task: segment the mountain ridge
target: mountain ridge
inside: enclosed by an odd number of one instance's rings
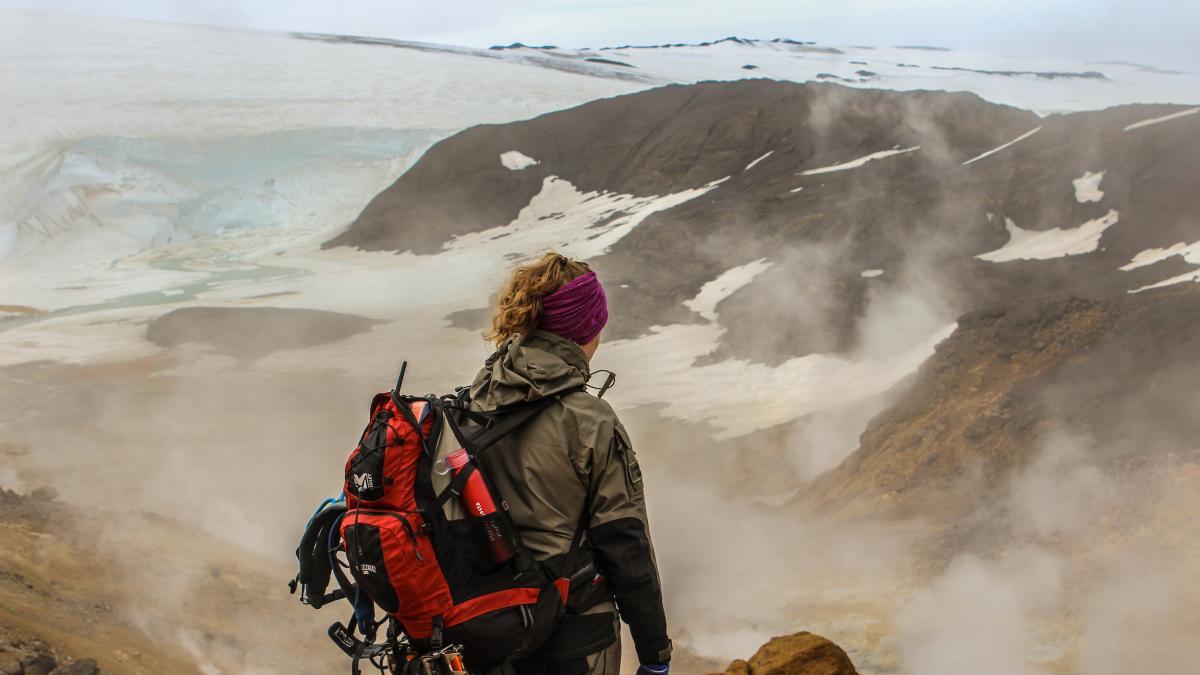
[[[650,215],[593,262],[613,287],[613,339],[643,336],[654,323],[699,321],[683,303],[728,268],[766,258],[771,268],[718,305],[717,319],[727,330],[716,358],[738,357],[771,364],[814,352],[850,353],[862,341],[855,331],[873,297],[924,283],[946,308],[943,321],[1016,292],[1097,296],[1134,290],[1164,276],[1152,265],[1124,272],[1117,269],[1148,249],[1191,240],[1195,232],[1185,214],[1200,211],[1192,184],[1190,118],[1145,128],[1145,135],[1123,131],[1140,121],[1183,109],[1177,106],[1132,106],[1044,119],[967,94],[866,91],[831,85],[750,80],[663,88],[609,99],[507,125],[473,127],[433,146],[417,165],[369,203],[350,228],[322,246],[435,253],[459,237],[493,230],[497,237],[553,181],[564,181],[585,194],[625,194],[644,199],[714,184],[705,196]],[[1055,241],[1090,235],[1081,223],[1100,231],[1080,256],[1054,251],[1045,260],[1008,258],[1042,253],[1007,252],[1018,240]],[[763,312],[776,287],[797,288],[807,312]],[[1099,170],[1100,200],[1079,199],[1072,182]],[[618,209],[586,221],[598,233],[625,214]],[[532,161],[520,169],[505,168],[497,157],[513,150]],[[665,264],[646,269],[641,253],[656,250]],[[977,258],[990,251],[1005,251],[995,263]],[[813,280],[814,265],[825,273]]]

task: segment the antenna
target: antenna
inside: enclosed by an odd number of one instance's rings
[[[407,365],[407,361],[403,361],[400,370],[394,391],[398,394],[400,391],[404,378]]]

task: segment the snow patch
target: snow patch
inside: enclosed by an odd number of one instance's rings
[[[1196,114],[1200,111],[1200,107],[1197,107],[1166,115],[1137,122],[1124,127],[1123,131],[1129,131],[1140,128]]]
[[[720,302],[751,282],[760,274],[770,268],[772,264],[763,258],[747,264],[732,268],[723,273],[715,279],[704,284],[698,294],[693,298],[682,303],[688,308],[711,321],[716,321],[716,307]]]
[[[1015,225],[1011,219],[1005,218],[1006,228],[1010,235],[1009,241],[1000,249],[975,256],[979,259],[997,263],[1018,260],[1044,260],[1093,252],[1098,248],[1101,236],[1105,230],[1117,223],[1119,216],[1117,211],[1111,210],[1105,215],[1087,222],[1075,228],[1066,229],[1058,228],[1042,231],[1025,230]]]
[[[500,154],[500,161],[504,167],[510,170],[515,171],[523,170],[529,167],[539,164],[540,162],[516,150],[513,150]]]
[[[568,181],[553,175],[545,178],[541,190],[510,224],[456,237],[445,245],[447,250],[462,251],[482,247],[495,255],[525,255],[546,247],[557,247],[560,252],[571,257],[585,259],[602,254],[650,215],[676,206],[706,193],[725,181],[728,177],[713,181],[700,187],[666,195],[642,197],[605,191],[582,193]]]
[[[962,165],[966,166],[1003,150],[1033,135],[1043,129],[1039,126],[1017,137],[1010,141],[963,162]]]
[[[1200,265],[1200,240],[1191,244],[1179,243],[1167,248],[1158,248],[1145,250],[1136,255],[1130,263],[1119,268],[1124,271],[1128,271],[1156,263],[1176,255],[1182,256],[1190,264]],[[1171,277],[1162,281],[1129,291],[1129,293],[1136,293],[1190,281],[1200,282],[1200,269]]]
[[[873,278],[881,276],[885,271],[882,269],[869,269],[861,272],[860,276],[864,278]]]
[[[821,411],[846,405],[880,394],[919,367],[934,351],[934,347],[953,332],[957,324],[946,325],[915,346],[894,356],[854,361],[839,356],[816,354],[793,358],[775,367],[740,359],[731,359],[704,366],[693,366],[696,359],[712,352],[726,329],[715,322],[700,324],[678,324],[651,327],[650,335],[605,343],[602,359],[628,383],[620,398],[620,409],[632,409],[642,405],[663,404],[662,414],[688,422],[710,424],[719,431],[713,437],[717,440],[725,440]]]
[[[1098,202],[1102,198],[1104,193],[1099,188],[1100,183],[1106,171],[1095,172],[1095,173],[1089,171],[1079,178],[1072,181],[1074,186],[1076,200],[1081,203]]]
[[[805,188],[801,187],[798,187],[793,189],[789,190],[790,193],[796,193],[801,191]]]
[[[1128,291],[1132,294],[1155,289],[1173,285],[1190,281],[1200,283],[1200,270],[1189,272],[1149,285]]]
[[[1155,248],[1145,250],[1139,253],[1127,264],[1121,267],[1121,271],[1128,271],[1153,264],[1173,256],[1179,255],[1189,262],[1200,266],[1200,240],[1191,244],[1180,242],[1166,248]]]
[[[746,166],[742,171],[748,171],[756,165],[767,158],[775,152],[772,150],[755,159]]]
[[[918,150],[922,146],[914,146],[909,148],[888,150],[877,152],[844,163],[803,171],[797,175],[813,175],[848,170],[860,167],[874,160],[898,155]]]

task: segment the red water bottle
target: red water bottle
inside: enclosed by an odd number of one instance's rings
[[[467,479],[460,493],[460,499],[465,510],[469,516],[481,518],[484,531],[487,537],[493,558],[496,563],[503,563],[515,556],[512,544],[504,534],[501,521],[497,515],[497,505],[477,465],[475,469]],[[471,461],[465,449],[460,449],[446,456],[445,460],[454,477]]]

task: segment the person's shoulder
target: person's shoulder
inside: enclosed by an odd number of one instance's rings
[[[561,398],[566,414],[572,419],[573,424],[585,446],[594,447],[607,447],[617,429],[621,427],[620,419],[610,403],[585,391],[577,391],[565,395]]]
[[[561,397],[561,401],[567,409],[577,414],[581,414],[591,417],[597,421],[620,422],[617,414],[609,402],[597,397],[586,391],[580,390],[568,393]]]

